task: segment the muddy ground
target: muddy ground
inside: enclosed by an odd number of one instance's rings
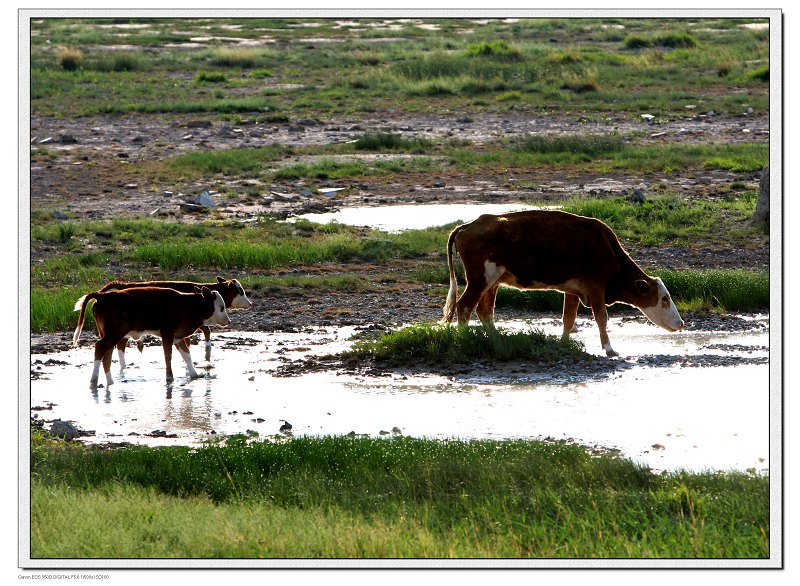
[[[757,190],[759,173],[745,175],[718,171],[697,171],[681,175],[634,176],[623,173],[605,176],[535,170],[502,172],[491,175],[465,174],[455,171],[406,178],[402,183],[369,177],[361,181],[298,181],[269,184],[255,178],[211,178],[206,182],[171,184],[155,181],[147,171],[148,164],[191,151],[272,145],[316,145],[346,142],[368,132],[382,131],[435,140],[462,138],[476,143],[532,133],[617,133],[634,136],[634,143],[763,142],[769,141],[769,117],[744,114],[730,117],[692,112],[683,118],[651,124],[626,117],[595,119],[557,116],[533,117],[528,113],[509,113],[474,116],[439,116],[384,113],[365,119],[296,120],[284,123],[256,123],[245,120],[238,126],[214,119],[159,115],[147,115],[60,119],[31,117],[30,211],[78,220],[150,216],[191,223],[213,217],[249,220],[268,212],[283,216],[355,206],[419,203],[513,203],[533,199],[553,202],[582,193],[595,196],[627,194],[636,186],[650,194],[665,188],[682,196],[710,198],[730,190],[733,184]],[[385,290],[350,293],[303,291],[287,296],[253,295],[254,310],[232,314],[234,330],[285,331],[314,326],[356,325],[366,328],[382,328],[420,321],[437,321],[441,315],[441,298],[430,293],[435,286],[388,279]],[[739,249],[710,242],[682,248],[629,246],[629,253],[645,268],[673,269],[696,268],[768,268],[769,248],[762,242]],[[361,273],[366,278],[413,270],[415,262],[401,262],[385,265],[337,265],[287,270],[301,274]],[[750,321],[725,316],[685,315],[689,329],[731,329],[753,327]],[[67,348],[73,332],[30,336],[33,352],[48,352]],[[212,210],[186,205],[204,191],[209,191],[216,205]],[[331,198],[316,191],[326,187],[345,187]],[[31,263],[36,263],[47,250],[31,250]],[[498,319],[520,317],[519,312],[499,311]],[[283,164],[294,164],[300,157],[288,157]],[[84,332],[84,345],[94,333]],[[225,276],[244,276],[241,270]],[[233,197],[219,194],[232,191]]]

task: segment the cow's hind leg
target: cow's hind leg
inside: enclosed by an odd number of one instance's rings
[[[494,285],[486,290],[480,298],[476,307],[476,312],[479,319],[484,327],[491,330],[495,330],[493,317],[498,286]]]
[[[575,295],[564,292],[563,313],[562,317],[563,321],[563,330],[562,339],[565,340],[569,337],[569,334],[577,331],[575,324],[580,301],[579,297]]]
[[[187,374],[192,378],[199,378],[200,376],[195,369],[192,363],[189,347],[186,339],[182,339],[174,345],[178,350],[186,365],[187,370]]]
[[[456,311],[459,325],[464,325],[468,324],[469,320],[479,301],[483,293],[484,288],[468,282],[467,286],[458,300],[456,306]]]
[[[483,271],[474,270],[468,271],[466,277],[467,285],[456,305],[459,325],[466,325],[472,313],[478,306],[485,294],[492,293],[479,308],[481,322],[486,326],[486,316],[490,316],[490,326],[493,330],[493,313],[494,301],[498,282],[505,272],[505,267],[499,267],[494,263],[486,260],[483,267]],[[491,302],[491,310],[486,309]]]
[[[90,381],[90,389],[97,389],[100,367],[102,364],[106,379],[107,386],[111,386],[114,382],[110,372],[112,353],[115,346],[114,342],[101,338],[95,345],[95,357],[92,375]]]

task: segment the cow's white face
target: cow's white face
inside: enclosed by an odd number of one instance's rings
[[[219,292],[215,291],[212,291],[214,298],[214,311],[210,318],[206,319],[204,322],[205,325],[216,325],[225,326],[230,325],[231,320],[226,311],[226,307],[223,299]]]
[[[237,295],[233,299],[230,306],[231,309],[240,309],[247,310],[252,306],[252,302],[248,299],[242,286],[238,281],[234,278],[233,283],[237,290]]]
[[[654,324],[670,331],[677,331],[683,329],[684,323],[675,306],[668,291],[660,278],[654,279],[658,290],[657,300],[655,305],[651,306],[640,307],[641,310]]]

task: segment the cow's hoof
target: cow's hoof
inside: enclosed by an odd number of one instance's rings
[[[618,357],[619,355],[620,354],[612,349],[610,349],[606,351],[607,356],[610,357]]]

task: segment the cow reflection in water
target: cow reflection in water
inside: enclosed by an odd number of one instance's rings
[[[450,235],[447,246],[450,286],[444,310],[443,322],[450,323],[455,315],[459,324],[467,324],[474,310],[484,327],[494,328],[493,315],[497,290],[502,285],[523,289],[549,289],[563,292],[563,339],[574,331],[579,303],[591,308],[600,333],[601,345],[608,356],[619,356],[611,346],[607,332],[607,304],[624,303],[636,307],[653,323],[669,331],[683,330],[684,324],[662,280],[646,275],[623,248],[614,232],[601,221],[560,211],[546,210],[532,210],[499,215],[483,215],[471,222],[456,227]],[[465,268],[466,287],[457,302],[457,284],[453,261],[454,246]]]

